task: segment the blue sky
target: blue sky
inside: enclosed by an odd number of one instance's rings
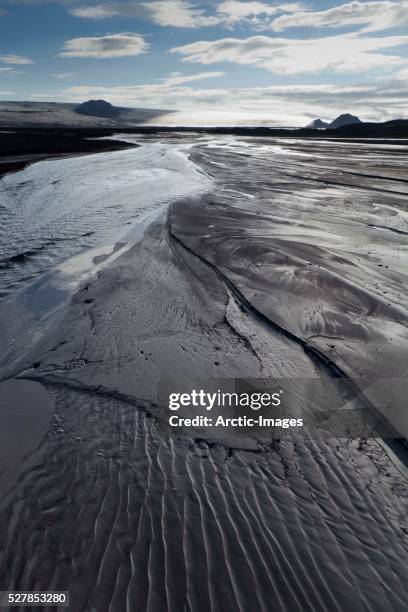
[[[180,110],[188,123],[218,117],[217,121],[267,122],[273,124],[303,124],[316,115],[329,119],[344,111],[356,113],[366,120],[381,120],[408,116],[408,1],[383,0],[342,2],[325,1],[285,2],[224,0],[202,3],[184,0],[157,0],[149,2],[66,0],[0,0],[0,100],[26,100],[79,102],[91,98],[104,98],[117,105]]]

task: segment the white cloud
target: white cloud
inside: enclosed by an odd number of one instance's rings
[[[138,3],[130,2],[115,2],[104,4],[93,5],[74,8],[69,11],[76,17],[92,19],[100,19],[109,18],[114,16],[129,17],[145,17],[151,19],[155,24],[166,27],[169,26],[183,28],[197,28],[219,24],[220,20],[218,17],[208,15],[202,10],[196,8],[186,0],[153,0],[155,1]]]
[[[92,19],[103,19],[115,16],[126,17],[145,17],[151,20],[156,24],[165,27],[169,26],[183,28],[197,28],[219,24],[220,20],[217,16],[208,16],[203,10],[196,8],[186,0],[153,0],[155,1],[138,3],[132,2],[113,2],[105,4],[99,4],[72,8],[70,12],[76,17]]]
[[[219,23],[219,19],[214,16],[208,16],[201,10],[194,8],[190,3],[185,0],[155,0],[155,1],[143,4],[151,16],[153,22],[161,26],[168,26],[188,28],[196,28],[215,25]]]
[[[93,6],[88,6],[71,9],[70,13],[77,17],[84,18],[97,19],[108,18],[120,14],[117,8],[113,4],[112,6],[106,5],[95,5]]]
[[[7,64],[20,65],[33,64],[34,62],[30,59],[26,57],[17,55],[2,55],[4,56],[0,56],[0,62]]]
[[[222,21],[228,26],[233,26],[241,22],[249,22],[256,26],[266,26],[270,21],[270,17],[278,13],[299,11],[302,9],[302,5],[298,3],[289,3],[278,5],[273,5],[263,2],[254,0],[245,2],[237,0],[226,0],[218,6],[217,11],[220,16]]]
[[[148,44],[141,35],[131,33],[120,33],[116,34],[112,34],[99,37],[87,37],[71,39],[65,42],[63,51],[58,54],[63,57],[102,58],[110,58],[130,56],[135,56],[146,52],[148,48]]]
[[[62,73],[57,73],[49,75],[59,80],[64,80],[69,79],[77,75],[79,73],[73,72],[66,72]]]
[[[145,5],[132,2],[117,3],[113,2],[108,4],[98,4],[74,8],[69,11],[76,17],[92,19],[103,19],[115,16],[128,17],[132,17],[147,16],[147,11]]]
[[[14,76],[19,74],[23,74],[23,72],[15,69],[11,67],[0,67],[0,75],[7,76]]]
[[[180,88],[179,86],[185,83],[191,83],[195,81],[201,81],[205,79],[211,79],[223,77],[225,72],[200,72],[193,74],[184,74],[180,72],[173,72],[160,82],[149,85],[135,85],[119,87],[104,87],[94,86],[90,87],[81,85],[69,88],[63,91],[74,93],[78,93],[79,96],[85,96],[90,92],[96,95],[102,94],[105,92],[113,92],[114,95],[120,93],[126,97],[133,96],[146,96],[146,103],[149,102],[148,97],[153,96],[152,100],[150,100],[150,104],[156,104],[157,99],[161,99],[159,103],[166,106],[166,97],[182,91],[191,91],[187,88]]]
[[[115,2],[75,7],[69,11],[76,17],[91,19],[106,19],[114,16],[129,17],[145,17],[149,18],[158,25],[185,28],[198,28],[219,25],[231,27],[241,22],[246,22],[258,27],[266,27],[270,25],[271,17],[279,13],[289,13],[302,10],[302,5],[298,3],[286,3],[278,5],[273,5],[260,1],[255,0],[245,2],[237,0],[226,0],[217,6],[214,14],[210,14],[192,4],[187,0],[154,0],[150,2],[137,3],[133,2]]]
[[[405,60],[399,56],[380,52],[408,43],[408,36],[393,36],[377,38],[371,37],[360,37],[354,33],[344,35],[310,39],[289,39],[264,36],[255,36],[245,39],[228,38],[211,41],[199,41],[171,49],[171,52],[183,55],[183,61],[204,64],[212,64],[222,62],[231,62],[243,65],[252,65],[270,70],[275,73],[290,75],[306,73],[314,73],[324,70],[332,70],[338,72],[356,72],[379,68],[391,68],[400,66]]]
[[[282,31],[289,28],[298,27],[323,27],[366,26],[365,31],[372,31],[381,30],[408,23],[408,2],[404,1],[400,2],[385,0],[362,2],[356,0],[349,3],[338,6],[322,11],[301,11],[291,15],[284,15],[277,18],[272,22],[271,26],[274,31]]]
[[[173,73],[167,78],[163,81],[163,85],[167,87],[172,87],[178,85],[195,81],[200,80],[212,78],[219,78],[224,76],[225,72],[205,72],[201,73],[197,73],[192,75],[184,75],[181,73]]]
[[[275,15],[279,10],[277,6],[272,5],[257,1],[242,2],[237,0],[226,0],[219,5],[217,10],[220,13],[227,16],[231,21],[239,21],[245,18],[256,15]]]

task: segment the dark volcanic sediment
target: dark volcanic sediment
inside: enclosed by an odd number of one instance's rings
[[[282,141],[281,151],[267,146],[259,153],[231,147],[229,151],[202,147],[193,154],[224,188],[196,208],[181,203],[173,207],[170,214],[172,232],[191,252],[216,268],[241,294],[251,307],[305,348],[316,351],[357,383],[372,402],[383,409],[405,437],[408,433],[408,421],[404,400],[407,391],[405,359],[408,354],[408,319],[405,286],[407,275],[408,184],[402,170],[408,159],[405,147],[392,151],[388,148],[325,142],[312,144],[304,141],[290,145]]]
[[[0,175],[13,171],[20,170],[29,164],[44,159],[66,156],[124,149],[134,145],[116,140],[104,140],[102,136],[110,134],[101,130],[81,129],[69,129],[36,130],[10,131],[0,131]]]
[[[376,439],[271,439],[246,446],[232,436],[224,442],[164,434],[158,423],[164,415],[156,400],[159,378],[286,377],[302,397],[301,379],[317,377],[336,386],[328,368],[305,351],[302,342],[314,348],[365,388],[373,403],[389,392],[396,401],[402,395],[407,349],[405,275],[407,187],[401,176],[407,160],[405,151],[396,149],[392,156],[381,149],[316,144],[314,150],[296,142],[289,151],[279,143],[230,142],[201,144],[192,157],[216,179],[213,190],[204,197],[178,201],[152,225],[141,241],[78,290],[59,318],[37,329],[35,340],[19,352],[10,350],[0,364],[2,374],[43,383],[56,402],[54,420],[29,464],[21,466],[19,483],[2,502],[0,528],[1,588],[71,590],[71,610],[231,612],[271,611],[299,612],[407,610],[408,502],[406,472],[391,461],[384,446]],[[1,333],[12,335],[16,310],[3,310]],[[393,379],[387,388],[380,377]]]

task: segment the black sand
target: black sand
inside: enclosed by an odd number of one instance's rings
[[[55,416],[41,444],[41,457],[35,465],[22,466],[19,483],[1,519],[0,544],[3,588],[51,588],[71,591],[71,610],[108,610],[250,612],[405,611],[408,598],[408,491],[405,471],[393,461],[380,440],[341,438],[260,441],[245,448],[234,436],[223,441],[164,435],[158,424],[164,413],[157,403],[157,383],[162,376],[174,381],[187,377],[288,377],[295,388],[301,378],[316,377],[336,386],[330,363],[362,386],[379,410],[386,395],[392,399],[394,425],[403,428],[407,348],[405,215],[408,197],[405,175],[406,153],[318,144],[313,153],[302,143],[281,155],[259,148],[251,153],[242,148],[200,146],[193,154],[196,161],[217,180],[213,192],[203,198],[178,202],[149,228],[145,238],[76,292],[57,319],[40,322],[35,337],[16,347],[18,303],[3,309],[1,333],[10,346],[0,363],[2,375],[42,383],[55,398]]]
[[[130,147],[129,143],[112,140],[103,140],[103,136],[111,133],[100,130],[86,130],[64,129],[37,130],[23,129],[25,130],[0,131],[0,176],[5,173],[20,170],[29,164],[44,159],[73,155],[119,150]],[[101,138],[101,140],[91,140],[91,138]]]

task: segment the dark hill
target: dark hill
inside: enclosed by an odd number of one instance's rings
[[[347,125],[358,124],[362,123],[360,119],[356,116],[349,114],[345,113],[347,114],[342,114],[339,116],[329,124],[329,128],[334,129],[342,127]]]
[[[85,102],[76,108],[75,112],[79,114],[97,117],[110,118],[117,118],[121,113],[121,109],[114,106],[107,102],[103,100],[91,100],[86,102]]]
[[[408,138],[408,120],[404,120],[400,120],[390,121],[382,123],[361,123],[343,126],[336,129],[331,129],[327,130],[327,134],[331,136],[359,138]]]
[[[305,127],[312,129],[335,129],[343,126],[361,123],[361,120],[356,116],[346,113],[340,115],[335,119],[329,123],[323,121],[319,118],[314,120],[309,124]]]

